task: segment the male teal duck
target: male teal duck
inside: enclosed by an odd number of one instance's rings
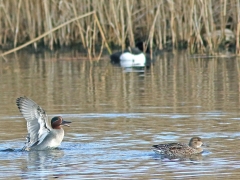
[[[64,121],[62,117],[60,116],[53,117],[51,120],[51,125],[49,125],[47,115],[43,109],[31,99],[26,97],[21,97],[17,98],[16,103],[21,113],[26,120],[27,122],[27,131],[28,129],[27,141],[25,147],[22,149],[27,151],[34,150],[41,150],[52,149],[57,147],[60,146],[64,136],[64,131],[62,127],[60,126],[66,125],[64,126],[69,126],[70,121]]]

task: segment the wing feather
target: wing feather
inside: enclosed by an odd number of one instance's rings
[[[184,149],[190,147],[186,144],[182,143],[171,143],[167,144],[163,144],[153,145],[154,151],[159,153],[162,154],[175,154],[173,153],[177,152],[181,153]]]
[[[32,100],[26,97],[19,97],[18,99],[17,97],[16,103],[21,113],[26,120],[27,122],[28,138],[27,136],[28,141],[28,145],[29,147],[37,144],[40,144],[42,141],[48,134],[52,128],[50,127],[48,123],[48,119],[47,115],[43,109],[36,103]]]

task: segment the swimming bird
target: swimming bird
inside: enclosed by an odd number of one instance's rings
[[[203,149],[201,147],[203,143],[200,137],[194,137],[190,139],[189,144],[179,143],[175,143],[163,144],[153,145],[153,151],[159,154],[169,157],[181,157],[190,156],[196,154],[202,153],[203,151]]]
[[[21,97],[17,98],[16,103],[21,113],[26,120],[27,122],[27,128],[28,132],[26,145],[22,149],[27,151],[34,150],[40,150],[53,149],[59,146],[60,146],[64,136],[64,131],[62,127],[60,126],[66,125],[64,126],[69,126],[70,121],[66,121],[60,116],[53,117],[51,120],[51,125],[49,125],[48,120],[48,118],[46,112],[39,105],[29,98],[27,97]]]
[[[146,66],[148,67],[151,65],[152,61],[149,54],[147,52],[146,54],[144,53],[136,47],[135,48],[131,47],[130,47],[122,52],[117,52],[110,55],[111,63],[115,64],[119,64],[123,67],[142,67]]]

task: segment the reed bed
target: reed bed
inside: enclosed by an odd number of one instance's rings
[[[143,49],[150,48],[150,50],[157,49],[161,50],[178,49],[188,49],[189,53],[217,54],[221,51],[229,50],[234,51],[238,56],[240,53],[239,43],[240,25],[240,7],[239,0],[206,0],[202,1],[194,0],[98,0],[38,0],[34,1],[30,0],[2,0],[0,3],[1,12],[0,10],[0,46],[4,49],[8,49],[31,44],[36,49],[42,47],[46,47],[52,50],[56,48],[76,45],[80,48],[87,50],[88,56],[99,56],[105,46],[110,54],[111,51],[110,47],[119,47],[124,50],[127,46],[135,46],[137,42],[143,42]]]

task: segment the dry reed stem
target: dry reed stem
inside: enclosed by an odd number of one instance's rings
[[[150,31],[148,39],[146,46],[147,46],[149,42],[150,46],[150,56],[152,60],[153,57],[152,53],[153,43],[154,30],[155,24],[156,26],[156,21],[159,14],[160,8],[160,3],[157,8],[157,11],[154,18]],[[145,48],[144,51],[146,50],[146,47],[143,48]]]
[[[77,19],[77,24],[80,34],[80,35],[82,42],[84,48],[86,48],[86,43],[84,39],[84,35],[82,29],[84,28],[82,28],[80,23]],[[72,4],[73,2],[73,9],[75,17],[77,17],[77,14],[75,2],[73,0]]]
[[[226,24],[226,16],[227,2],[226,0],[221,0],[221,4],[223,4],[223,7],[221,11],[220,10],[221,14],[221,29],[223,35],[225,31],[224,32]]]
[[[121,27],[121,32],[120,30],[121,34],[121,43],[122,51],[126,48],[125,45],[126,36],[125,33],[125,26],[124,15],[123,8],[121,8],[120,11]]]
[[[94,26],[93,24],[94,29],[93,27],[92,38],[92,51],[91,51],[94,57],[96,56],[96,48],[95,50],[96,44],[95,43],[97,38],[96,37],[97,33],[96,30],[97,32],[96,24],[96,20],[94,20]]]
[[[161,43],[159,48],[162,49],[163,49],[163,44],[167,44],[167,38],[166,40],[167,36],[167,26],[166,21],[159,21],[161,22],[160,27],[162,32],[161,35],[161,40],[160,38],[161,42],[159,43]],[[161,13],[162,11],[161,15],[162,19],[166,19],[166,15],[165,12],[166,14],[164,6],[164,4],[161,9]]]
[[[169,6],[170,14],[170,25],[171,29],[172,41],[173,48],[175,47],[174,44],[175,46],[176,35],[175,22],[174,24],[175,19],[175,15],[174,6],[175,2],[174,4],[173,0],[167,0]]]
[[[90,27],[88,25],[86,33],[86,43],[87,47],[88,55],[90,62],[92,60],[92,56],[91,51],[92,53],[91,48],[92,48],[91,43],[91,36],[89,36],[90,31]]]
[[[0,46],[9,47],[5,45],[12,45],[16,46],[41,35],[46,32],[50,33],[42,39],[43,44],[52,49],[54,45],[68,45],[80,42],[86,49],[86,34],[87,28],[89,28],[88,35],[91,46],[91,53],[95,53],[95,46],[101,45],[101,38],[103,38],[104,44],[112,43],[115,45],[120,45],[124,50],[126,45],[134,46],[136,40],[145,41],[151,36],[149,43],[152,49],[156,47],[159,49],[168,48],[178,48],[179,44],[183,42],[188,42],[188,46],[189,52],[206,52],[213,54],[223,43],[226,37],[225,30],[228,29],[235,33],[235,39],[237,36],[238,28],[239,0],[233,0],[229,1],[225,0],[194,0],[132,0],[100,0],[96,1],[82,0],[55,1],[41,0],[33,1],[29,0],[19,1],[12,0],[4,1],[0,1],[1,12],[0,13],[0,28],[1,32],[0,39]],[[55,32],[49,32],[54,27],[64,23],[66,20],[91,11],[96,11],[97,16],[87,16],[86,18],[77,20],[74,24],[68,24]],[[217,37],[212,35],[214,31],[221,31]],[[240,43],[234,39],[235,47]],[[33,47],[37,48],[36,40]],[[156,4],[161,4],[159,8]]]
[[[240,38],[239,40],[240,32],[240,4],[238,0],[237,1],[237,7],[236,7],[238,14],[237,13],[238,22],[237,26],[236,39],[236,54],[239,55],[240,55],[240,51],[239,42]]]
[[[128,21],[127,22],[127,29],[129,36],[130,46],[134,47],[135,46],[135,42],[134,37],[132,23],[132,8],[130,8],[131,3],[130,5],[129,1],[131,0],[126,0],[127,16]]]
[[[96,13],[94,13],[94,17],[98,26],[100,32],[104,42],[105,42],[105,45],[110,55],[112,53],[111,50],[108,45],[107,41],[103,32],[102,27],[99,22],[98,17],[97,19]]]
[[[121,39],[120,33],[119,24],[117,16],[116,12],[117,14],[117,8],[116,10],[114,4],[113,0],[111,1],[113,2],[109,5],[111,5],[111,10],[113,11],[111,11],[113,15],[113,17],[114,25],[110,20],[109,24],[110,23],[111,26],[112,24],[115,33],[117,37],[118,43],[119,44],[121,44],[122,40]],[[109,17],[108,15],[107,17]]]
[[[46,23],[46,29],[51,30],[52,28],[52,23],[50,14],[49,9],[48,10],[49,4],[50,2],[47,0],[45,0],[43,1],[45,13]],[[52,31],[49,31],[48,36],[49,34],[50,39],[49,46],[52,51],[53,47],[53,36]]]
[[[35,42],[46,36],[55,31],[79,19],[90,16],[90,15],[95,14],[95,11],[93,11],[85,14],[72,19],[54,28],[48,31],[34,39],[18,47],[13,49],[1,54],[1,56],[4,56],[13,52],[15,52]]]
[[[22,1],[23,0],[19,0],[18,4],[17,15],[17,21],[15,31],[14,43],[14,47],[16,47],[17,43],[17,38],[19,30],[19,22],[20,14],[19,16],[20,12],[20,9]]]
[[[97,58],[97,61],[99,61],[102,55],[104,44],[105,44],[103,40],[102,42],[100,52]]]

